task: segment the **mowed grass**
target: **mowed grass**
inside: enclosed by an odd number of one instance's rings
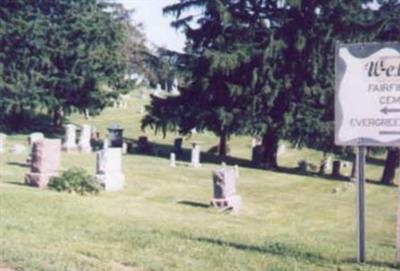
[[[180,159],[176,168],[170,168],[166,154],[171,150],[175,135],[169,135],[165,138],[150,131],[144,132],[140,131],[140,103],[148,102],[134,97],[128,109],[108,109],[100,116],[88,121],[79,116],[73,116],[70,121],[77,124],[89,123],[95,126],[104,137],[108,125],[115,122],[124,127],[126,139],[135,139],[146,134],[160,151],[158,156],[131,154],[123,157],[123,167],[126,178],[126,187],[123,191],[84,197],[28,187],[23,184],[24,176],[30,169],[23,166],[27,153],[19,155],[0,154],[0,269],[6,267],[18,270],[99,270],[146,271],[177,270],[181,271],[198,270],[266,270],[271,271],[322,270],[399,270],[394,263],[395,250],[396,188],[371,183],[367,185],[367,263],[362,265],[355,264],[356,247],[355,234],[355,187],[342,181],[323,178],[317,174],[303,175],[281,172],[275,172],[241,167],[238,190],[243,202],[243,211],[238,215],[230,215],[208,207],[209,201],[212,197],[212,184],[211,171],[219,166],[212,158],[199,169],[190,168],[187,161]],[[320,152],[305,149],[293,151],[288,144],[288,151],[279,158],[279,163],[286,167],[295,167],[298,160],[305,159],[317,165],[322,156]],[[233,158],[228,163],[245,163],[251,156],[251,139],[247,137],[232,137],[230,144]],[[75,166],[82,167],[94,175],[95,168],[95,154],[63,154],[61,168],[66,169]],[[204,151],[217,144],[217,140],[210,132],[185,138],[184,147],[188,149],[192,140],[200,141]],[[382,170],[380,166],[368,165],[367,176],[370,180],[378,180]],[[7,144],[25,143],[27,135],[12,135]],[[335,188],[341,192],[332,193]]]

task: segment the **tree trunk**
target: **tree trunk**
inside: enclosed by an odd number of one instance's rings
[[[53,112],[53,126],[56,127],[60,127],[62,126],[63,118],[63,113],[62,108],[55,108]]]
[[[398,149],[388,149],[387,156],[383,173],[381,180],[382,183],[388,185],[392,185],[394,184],[395,174],[396,168],[398,167],[399,163],[400,154]]]
[[[227,137],[225,133],[221,133],[223,134],[220,137],[219,146],[218,151],[220,156],[226,156],[227,154]]]
[[[262,165],[267,169],[276,169],[278,166],[277,160],[278,142],[279,141],[277,133],[275,130],[269,129],[263,137],[262,144],[263,148]]]

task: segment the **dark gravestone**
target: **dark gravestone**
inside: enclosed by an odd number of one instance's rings
[[[108,129],[109,135],[109,142],[110,146],[108,147],[117,148],[122,148],[123,144],[123,130],[120,126],[116,124],[112,124]]]
[[[333,160],[332,172],[332,176],[335,177],[340,177],[341,175],[340,171],[341,169],[341,161],[337,160],[335,160],[334,162]]]

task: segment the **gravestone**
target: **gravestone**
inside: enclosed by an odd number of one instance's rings
[[[43,133],[39,132],[35,132],[35,133],[30,134],[28,138],[28,144],[29,144],[31,148],[35,142],[42,140],[45,138]]]
[[[90,142],[91,140],[91,126],[87,124],[83,124],[81,128],[81,132],[78,145],[80,151],[83,152],[91,152],[92,150]]]
[[[30,173],[27,174],[25,178],[25,183],[32,186],[41,187],[45,187],[49,182],[51,178],[58,176],[61,160],[61,139],[44,139],[34,142],[32,149],[31,168]]]
[[[7,135],[3,133],[0,133],[0,153],[4,153],[6,148],[5,145],[6,147],[6,143]]]
[[[341,161],[339,160],[335,160],[334,162],[333,160],[332,173],[331,175],[334,177],[340,177],[341,175],[341,171],[340,173],[341,167]]]
[[[277,153],[278,156],[280,156],[286,153],[286,145],[284,144],[280,145],[279,145]]]
[[[253,136],[252,141],[252,145],[251,143],[252,148],[257,147],[255,146],[261,145],[262,141],[262,140],[258,138],[254,138]]]
[[[176,167],[176,157],[175,153],[170,153],[170,167]]]
[[[29,163],[31,162],[32,155],[32,151],[33,145],[35,142],[40,141],[45,139],[44,134],[40,132],[37,132],[30,134],[28,138],[28,143],[30,147],[30,152],[27,157],[26,162]],[[25,150],[22,151],[22,148],[16,148],[13,150],[17,151],[12,153],[21,153]]]
[[[124,186],[125,182],[125,177],[122,171],[122,152],[121,148],[107,148],[97,153],[96,160],[96,180],[103,185],[106,191],[115,191],[122,190]]]
[[[122,148],[123,144],[123,133],[124,129],[122,128],[117,124],[113,124],[108,127],[108,131],[110,147],[117,148]]]
[[[192,142],[191,160],[191,167],[197,168],[201,166],[200,161],[200,147],[198,142]]]
[[[76,143],[76,126],[72,124],[68,124],[64,126],[65,128],[65,137],[64,142],[61,149],[67,152],[71,151],[75,151],[79,148],[78,147]]]
[[[332,169],[332,157],[328,156],[330,157],[326,157],[321,160],[320,165],[319,172],[320,174],[324,174],[331,171]]]
[[[241,200],[240,196],[236,192],[236,173],[234,168],[230,167],[223,167],[213,171],[213,190],[214,196],[211,202],[211,206],[226,209],[231,209],[236,212],[241,209]]]
[[[182,153],[182,149],[183,139],[181,138],[175,138],[174,143],[174,152],[178,154],[181,153]]]

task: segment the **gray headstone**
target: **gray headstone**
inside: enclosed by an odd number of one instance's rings
[[[122,148],[108,148],[97,152],[96,159],[96,180],[100,182],[104,187],[106,191],[113,191],[122,190],[124,186],[125,182],[125,177],[122,171]]]
[[[90,142],[91,140],[91,126],[87,124],[83,124],[81,128],[81,132],[79,141],[78,146],[80,151],[83,152],[91,152],[92,150]]]
[[[44,134],[40,132],[36,132],[31,134],[30,134],[28,138],[28,142],[31,147],[32,147],[35,142],[42,140],[45,138]]]
[[[65,137],[64,142],[62,146],[62,149],[68,152],[69,151],[76,151],[78,147],[76,143],[76,126],[72,124],[67,124],[69,125],[65,125]]]
[[[228,208],[237,211],[241,209],[241,200],[240,196],[236,192],[236,173],[234,168],[230,167],[224,167],[213,171],[213,190],[214,196],[211,201],[211,205],[216,207],[223,208]]]

